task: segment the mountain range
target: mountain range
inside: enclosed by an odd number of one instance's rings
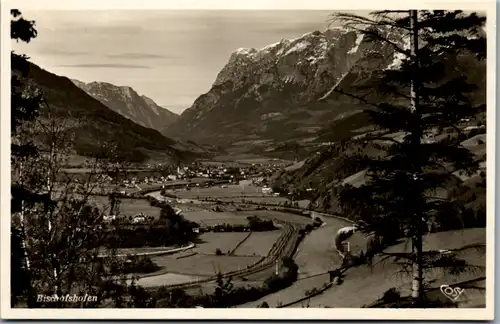
[[[361,34],[340,27],[305,34],[295,39],[285,39],[259,49],[251,48],[238,49],[231,54],[227,63],[220,72],[210,90],[196,99],[191,107],[184,111],[176,121],[164,131],[167,136],[216,145],[235,151],[241,150],[264,154],[273,154],[285,147],[297,149],[350,137],[366,131],[371,124],[362,111],[365,107],[360,101],[342,94],[338,90],[349,93],[355,92],[354,88],[366,84],[384,69],[397,69],[401,62],[401,56],[387,43],[371,40]],[[451,71],[467,75],[479,88],[479,100],[485,99],[485,62],[480,62],[467,55],[450,56],[444,62]],[[402,36],[388,30],[380,30],[386,37],[403,48],[408,48],[409,44]],[[379,102],[389,99],[373,92],[367,94],[372,101]]]
[[[105,82],[95,82],[85,83],[79,80],[71,79],[73,83],[93,97],[98,100],[109,108],[140,125],[158,130],[162,130],[175,121],[179,116],[155,103],[152,99],[143,95],[139,95],[134,89],[128,86],[118,86]]]

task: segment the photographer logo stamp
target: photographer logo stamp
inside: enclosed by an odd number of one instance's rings
[[[441,292],[452,301],[456,301],[465,290],[461,288],[457,287],[453,288],[448,285],[441,285],[440,288]]]

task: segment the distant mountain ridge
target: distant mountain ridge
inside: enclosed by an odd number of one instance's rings
[[[26,83],[36,85],[36,87],[43,91],[45,100],[50,107],[54,116],[77,121],[75,128],[76,135],[75,139],[74,154],[82,156],[94,155],[103,149],[102,144],[106,142],[115,144],[119,154],[124,161],[141,162],[152,160],[159,160],[164,163],[186,161],[203,155],[207,153],[204,149],[193,143],[186,143],[175,141],[162,135],[156,130],[142,126],[116,112],[109,108],[77,86],[68,78],[51,73],[28,61],[29,73],[23,77],[20,71],[12,70],[13,74],[18,75]]]
[[[144,95],[140,95],[132,88],[128,86],[118,86],[105,82],[95,82],[85,83],[79,80],[71,79],[73,83],[93,97],[98,100],[111,109],[125,117],[145,127],[161,130],[174,122],[180,116],[154,103],[152,99]]]

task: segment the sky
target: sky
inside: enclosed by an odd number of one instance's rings
[[[73,11],[23,11],[23,16],[27,19],[36,21],[38,36],[30,44],[13,43],[13,51],[27,54],[35,64],[53,73],[86,82],[98,81],[111,83],[120,86],[130,86],[140,94],[148,96],[158,104],[178,114],[191,106],[195,99],[202,94],[208,92],[218,73],[226,63],[234,50],[244,47],[262,47],[279,41],[283,38],[292,38],[317,30],[323,31],[327,28],[330,11],[309,10],[305,11],[247,10],[232,11],[226,10],[167,10]]]

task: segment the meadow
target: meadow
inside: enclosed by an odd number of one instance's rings
[[[398,265],[390,261],[382,262],[380,258],[375,258],[372,266],[365,265],[347,270],[342,285],[335,285],[320,295],[310,299],[310,307],[359,307],[370,304],[383,295],[384,292],[391,288],[397,288],[403,296],[410,294],[411,280],[409,274],[399,273],[401,269]],[[486,242],[485,228],[472,228],[456,231],[441,232],[430,234],[424,236],[424,250],[438,250],[459,248],[471,244],[482,244]],[[458,275],[453,275],[439,271],[434,271],[426,275],[427,280],[432,280],[432,287],[438,287],[442,284],[449,285],[485,276],[484,271],[476,269],[476,271],[468,272]],[[485,253],[474,249],[467,249],[459,255],[471,264],[482,267],[486,265]],[[389,247],[385,252],[398,252],[411,250],[411,244],[405,242]],[[482,303],[484,304],[484,294],[482,294]],[[481,299],[480,295],[475,297]],[[471,289],[471,294],[475,294]]]
[[[161,212],[161,208],[151,206],[148,200],[142,199],[124,198],[120,198],[120,215],[125,217],[137,215],[139,213],[143,213],[149,216],[155,217],[155,219],[159,218]],[[108,210],[110,205],[109,198],[105,196],[91,196],[91,202],[97,207],[106,211]]]
[[[238,212],[238,214],[245,215],[245,217],[250,216],[256,216],[262,218],[266,218],[275,219],[288,222],[293,223],[297,225],[303,225],[312,224],[313,220],[307,217],[303,216],[279,211],[269,210],[254,210],[252,211],[246,211]]]
[[[204,210],[198,210],[196,211],[185,211],[182,213],[185,218],[191,221],[206,225],[214,225],[219,224],[226,223],[234,225],[241,224],[246,225],[248,222],[245,217],[229,212],[216,212]]]
[[[283,233],[283,231],[279,230],[264,232],[254,232],[234,251],[234,255],[243,256],[266,256],[271,248]]]
[[[215,255],[216,249],[220,249],[223,254],[227,254],[231,251],[242,241],[249,235],[249,232],[220,232],[216,233],[212,232],[207,232],[199,235],[197,244],[193,251],[198,253],[203,254]]]
[[[151,258],[158,266],[163,267],[170,273],[173,273],[196,276],[213,276],[219,271],[223,273],[243,269],[254,264],[260,260],[260,257],[253,257],[221,256],[198,254],[187,257],[178,259],[177,259],[175,255],[169,256],[162,256]]]

